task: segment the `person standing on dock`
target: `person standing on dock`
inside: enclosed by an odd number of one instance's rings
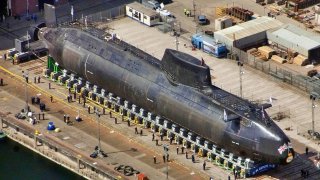
[[[50,100],[52,104],[53,102],[53,96],[50,96]]]
[[[3,86],[3,79],[1,77],[0,82],[0,86]]]
[[[204,161],[203,164],[203,170],[207,169],[206,168],[206,161]]]
[[[163,156],[163,160],[164,164],[166,162],[166,158],[164,154]]]
[[[37,81],[38,79],[38,83],[40,83],[40,79],[41,79],[39,75]]]
[[[156,156],[153,156],[154,164],[156,164]]]

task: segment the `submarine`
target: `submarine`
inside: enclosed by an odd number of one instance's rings
[[[267,106],[257,104],[232,94],[212,84],[211,79],[210,68],[202,61],[188,54],[171,49],[166,49],[161,60],[154,57],[142,51],[134,52],[129,50],[130,46],[119,45],[121,41],[113,36],[107,40],[102,38],[101,34],[86,32],[78,28],[66,27],[51,28],[43,27],[34,32],[37,39],[41,40],[48,49],[50,54],[61,67],[78,76],[143,108],[148,111],[158,115],[202,137],[216,145],[237,156],[249,158],[253,161],[274,164],[288,164],[294,159],[294,152],[289,139],[281,129],[274,123],[265,110]]]

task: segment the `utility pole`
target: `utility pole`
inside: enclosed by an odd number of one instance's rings
[[[28,84],[26,80],[27,77],[28,79],[28,71],[26,70],[23,74],[24,79],[25,77],[25,93],[26,103],[25,112],[28,113],[29,112],[28,99]]]
[[[193,11],[194,21],[196,21],[196,17],[195,13],[196,11],[196,7],[195,0],[193,0]]]
[[[178,38],[180,35],[180,22],[175,22],[177,23],[174,23],[175,28],[173,29],[175,29],[174,32],[175,36],[176,50],[178,51],[179,42]]]
[[[99,157],[107,157],[107,154],[104,153],[101,148],[101,138],[100,127],[101,125],[100,120],[100,116],[101,114],[97,108],[96,108],[95,112],[97,116],[95,117],[97,117],[98,127],[98,149],[96,149],[97,153]]]
[[[27,18],[29,18],[29,0],[27,0]]]
[[[239,61],[238,60],[237,64],[239,67],[239,71],[240,85],[240,97],[243,98],[242,87],[242,76],[244,73],[242,69],[243,65],[243,63]]]
[[[98,109],[96,109],[96,112],[95,112],[97,116],[95,117],[97,117],[98,127],[98,144],[99,152],[101,150],[101,146],[100,133],[100,111],[99,113]]]
[[[28,43],[27,48],[28,46],[28,52],[30,48],[29,39],[30,39],[29,36],[28,29],[27,31],[27,37]]]
[[[166,164],[166,179],[168,179],[168,159],[167,159]],[[166,159],[168,155],[168,146],[167,144],[165,149],[164,147],[165,155],[165,157]]]
[[[315,104],[315,100],[319,99],[319,97],[320,97],[318,93],[314,92],[311,92],[310,97],[311,102],[312,100],[312,135],[314,135],[315,129],[315,115],[314,110],[316,106]]]

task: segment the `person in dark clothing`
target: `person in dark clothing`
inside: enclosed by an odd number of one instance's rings
[[[168,152],[166,158],[167,162],[169,162],[169,155]]]
[[[207,169],[206,168],[206,161],[204,161],[203,166],[203,170]]]
[[[163,156],[163,160],[164,164],[166,162],[166,158],[164,154]]]
[[[50,98],[51,103],[53,103],[53,97],[51,95]]]
[[[163,134],[160,134],[160,138],[162,142],[163,140]]]
[[[188,159],[188,152],[185,153],[186,159]]]
[[[128,119],[127,124],[129,128],[130,126],[130,121]]]
[[[0,86],[3,86],[3,79],[1,77],[0,82]]]
[[[138,134],[138,130],[136,126],[135,129],[135,134]]]
[[[140,136],[144,135],[143,134],[143,130],[141,128],[140,132]]]
[[[182,154],[184,154],[184,146],[181,147]]]
[[[153,156],[154,164],[156,164],[156,156]]]
[[[305,152],[306,155],[308,155],[308,151],[309,151],[308,147],[306,147]]]
[[[152,133],[152,141],[154,141],[155,137],[154,133]]]
[[[38,83],[40,83],[40,79],[41,79],[39,75],[37,81],[38,79]]]
[[[76,99],[76,92],[74,92],[73,95],[74,95],[74,99]]]
[[[195,163],[195,158],[193,153],[192,156],[192,162]]]
[[[176,150],[177,156],[179,152],[179,147],[177,145]]]

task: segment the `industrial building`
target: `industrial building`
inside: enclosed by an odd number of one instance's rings
[[[39,11],[44,9],[44,3],[55,5],[64,4],[68,2],[68,0],[7,0],[7,5],[8,15],[11,16],[22,16],[26,14],[31,14]]]
[[[148,26],[152,26],[159,22],[160,21],[160,17],[158,13],[152,9],[150,8],[148,8],[141,4],[137,2],[134,2],[127,5],[126,6],[126,15],[132,18],[133,19],[138,21]]]
[[[232,26],[233,24],[232,18],[228,16],[226,16],[219,18],[215,19],[215,30],[221,30]]]
[[[265,43],[267,43],[267,40],[266,31],[275,28],[279,27],[284,24],[279,21],[275,19],[268,17],[264,16],[253,20],[237,25],[218,31],[214,32],[214,38],[220,42],[224,43],[229,50],[230,50],[234,47],[241,49],[247,49],[251,47]]]
[[[296,26],[289,24],[287,24],[272,30],[267,31],[267,37],[269,41],[270,44],[274,44],[276,45],[284,48],[291,51],[296,52],[304,56],[310,60],[315,60],[319,61],[320,59],[320,37],[317,35],[300,28]]]
[[[289,7],[293,7],[294,9],[294,11],[298,11],[298,9],[301,9],[306,8],[310,6],[314,5],[318,3],[320,3],[320,0],[290,0],[286,2],[286,6],[287,8]]]

